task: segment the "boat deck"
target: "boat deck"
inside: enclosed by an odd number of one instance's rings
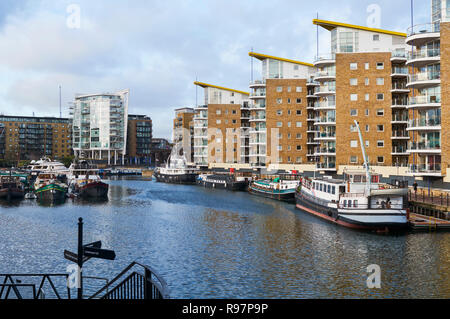
[[[433,217],[421,215],[413,213],[410,213],[409,222],[410,225],[413,230],[422,230],[426,231],[431,230],[450,230],[450,221],[445,220]]]

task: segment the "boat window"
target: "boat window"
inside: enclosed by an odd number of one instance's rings
[[[343,207],[346,207],[347,205],[347,200],[344,200],[343,203]]]
[[[354,203],[354,207],[357,208],[358,206],[358,200],[355,200]]]
[[[332,194],[335,195],[336,187],[334,186],[332,186]]]
[[[327,192],[330,193],[331,193],[331,185],[328,185],[328,187]]]
[[[355,175],[353,181],[353,182],[358,183],[360,183],[362,179],[361,177],[363,176],[360,175]]]
[[[320,184],[320,191],[323,191],[323,184]]]

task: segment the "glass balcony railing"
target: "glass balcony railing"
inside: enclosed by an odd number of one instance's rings
[[[441,173],[441,164],[439,163],[437,164],[411,164],[409,167],[410,172],[415,173]]]
[[[402,58],[406,58],[406,50],[404,49],[394,49],[396,50],[392,50],[392,57]]]
[[[415,128],[416,127],[429,127],[440,126],[441,124],[441,118],[435,117],[437,118],[427,118],[429,119],[423,118],[419,118],[414,120],[410,120],[409,123],[409,127]]]
[[[334,132],[320,132],[317,137],[318,138],[334,138],[336,137],[336,133]]]
[[[336,153],[336,149],[334,148],[319,148],[318,151],[318,153],[323,154],[334,154]]]
[[[415,25],[411,27],[408,28],[407,31],[408,36],[416,35],[417,34],[432,33],[436,33],[440,32],[440,23],[429,23],[427,24],[423,24]]]
[[[320,118],[315,118],[315,122],[318,123],[334,123],[336,122],[336,118],[334,117],[318,117]]]
[[[399,131],[393,130],[392,133],[392,137],[403,138],[409,138],[409,134],[405,131]]]
[[[441,53],[440,50],[441,49],[425,49],[416,51],[410,52],[408,52],[407,56],[408,60],[422,59],[426,58],[439,57]]]
[[[404,67],[393,67],[392,70],[392,74],[403,74],[407,75],[409,72],[408,68]]]
[[[433,151],[440,150],[441,148],[441,144],[439,140],[438,141],[434,141],[430,142],[431,141],[419,142],[410,142],[409,147],[410,150],[413,151],[428,151],[426,150]]]
[[[335,60],[336,58],[336,54],[334,53],[331,53],[327,54],[315,56],[315,63],[321,62],[324,61]]]
[[[395,122],[408,122],[409,120],[408,116],[404,115],[393,115],[392,117],[392,121]]]
[[[334,77],[336,76],[336,72],[334,71],[320,71],[316,73],[315,74],[316,79],[318,77]]]
[[[334,162],[330,163],[317,163],[316,166],[317,169],[335,169],[336,167],[336,163],[332,163]]]
[[[422,104],[426,104],[441,103],[441,94],[439,93],[440,94],[428,95],[421,95],[413,97],[410,97],[409,102],[410,105]]]
[[[415,82],[420,82],[436,80],[440,80],[440,72],[421,72],[423,73],[419,73],[412,75],[409,76],[409,81],[410,83]]]

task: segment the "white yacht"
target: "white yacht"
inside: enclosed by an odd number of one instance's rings
[[[158,182],[180,184],[196,184],[197,176],[199,175],[198,170],[195,166],[188,164],[186,158],[185,154],[181,155],[179,153],[178,147],[174,146],[172,150],[171,154],[165,167],[160,167],[155,170],[154,175]]]

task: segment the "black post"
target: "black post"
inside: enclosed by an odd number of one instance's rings
[[[79,284],[77,296],[78,299],[83,299],[83,283],[82,276],[83,256],[83,220],[80,216],[78,226],[78,258],[77,262],[79,269]]]
[[[145,268],[144,277],[144,298],[145,300],[152,299],[152,293],[151,276],[151,272],[149,269]]]

